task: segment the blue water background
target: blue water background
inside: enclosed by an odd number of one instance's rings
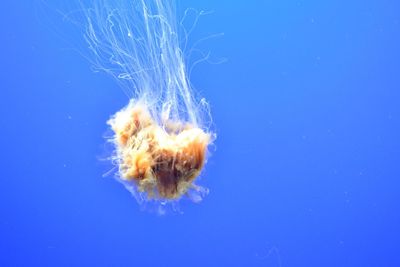
[[[52,10],[64,1],[55,1],[48,7],[43,7],[41,1],[3,1],[0,19],[0,113],[1,136],[0,141],[0,266],[365,266],[400,266],[400,140],[400,3],[396,1],[185,1],[181,6],[215,11],[200,21],[193,36],[194,40],[215,33],[224,32],[224,37],[212,40],[207,44],[216,58],[225,57],[229,60],[222,65],[202,64],[195,69],[191,78],[197,90],[209,100],[218,138],[201,180],[211,191],[200,205],[182,201],[183,215],[172,214],[161,217],[141,211],[132,196],[111,177],[102,178],[109,166],[98,159],[111,152],[104,148],[103,134],[107,131],[106,120],[129,100],[108,75],[93,72],[87,60],[75,50],[71,42],[85,48],[82,37],[67,20],[63,22]]]

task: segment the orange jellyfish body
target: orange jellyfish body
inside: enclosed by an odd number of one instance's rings
[[[119,160],[120,177],[123,181],[136,183],[137,187],[140,192],[146,192],[149,198],[172,199],[176,199],[180,197],[188,191],[196,177],[199,175],[204,164],[207,147],[210,142],[210,135],[201,129],[188,124],[184,124],[177,122],[168,122],[162,127],[156,123],[144,105],[136,103],[131,103],[126,108],[119,112],[108,122],[111,126],[115,134],[113,141],[117,148],[117,156]]]

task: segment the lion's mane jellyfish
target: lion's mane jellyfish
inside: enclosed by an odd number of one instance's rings
[[[188,79],[185,55],[185,49],[190,31],[181,26],[185,16],[179,21],[176,16],[176,7],[172,0],[94,0],[89,7],[84,7],[86,21],[85,38],[94,56],[92,62],[95,68],[111,74],[119,83],[130,99],[128,104],[110,118],[108,122],[114,134],[109,141],[115,145],[115,151],[112,156],[112,161],[118,168],[117,179],[131,191],[140,203],[151,201],[159,201],[163,203],[177,200],[186,194],[197,202],[207,190],[194,183],[201,172],[206,160],[208,146],[215,138],[206,125],[211,119],[207,103],[204,99],[199,99],[192,90]]]

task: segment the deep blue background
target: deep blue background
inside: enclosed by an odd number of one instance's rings
[[[140,211],[136,202],[124,188],[110,177],[102,178],[109,166],[99,161],[104,152],[105,120],[129,101],[108,75],[93,72],[87,62],[66,39],[84,47],[84,41],[68,22],[62,22],[52,10],[35,1],[4,1],[0,18],[0,113],[1,136],[0,141],[0,266],[400,266],[400,170],[400,3],[396,1],[226,1],[193,1],[185,1],[183,6],[216,11],[213,15],[204,17],[197,27],[194,39],[213,33],[224,32],[226,36],[211,41],[210,47],[214,55],[228,58],[227,63],[219,65],[202,64],[195,69],[192,80],[197,89],[210,101],[217,133],[216,150],[209,160],[202,181],[210,190],[209,196],[200,204],[182,203],[183,215],[158,216]]]

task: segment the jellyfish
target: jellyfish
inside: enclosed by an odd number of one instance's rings
[[[215,139],[215,134],[210,131],[209,123],[211,119],[208,102],[194,92],[188,77],[188,70],[185,55],[185,47],[187,43],[188,31],[182,28],[177,18],[176,5],[172,0],[94,0],[89,7],[84,7],[85,23],[84,37],[93,56],[92,62],[95,67],[113,76],[129,98],[127,105],[113,115],[107,122],[113,133],[109,140],[115,147],[111,159],[118,169],[116,177],[136,198],[141,203],[149,201],[163,202],[176,201],[185,196],[189,196],[197,202],[207,193],[207,189],[196,184],[197,179],[202,171],[208,155],[208,147]]]

